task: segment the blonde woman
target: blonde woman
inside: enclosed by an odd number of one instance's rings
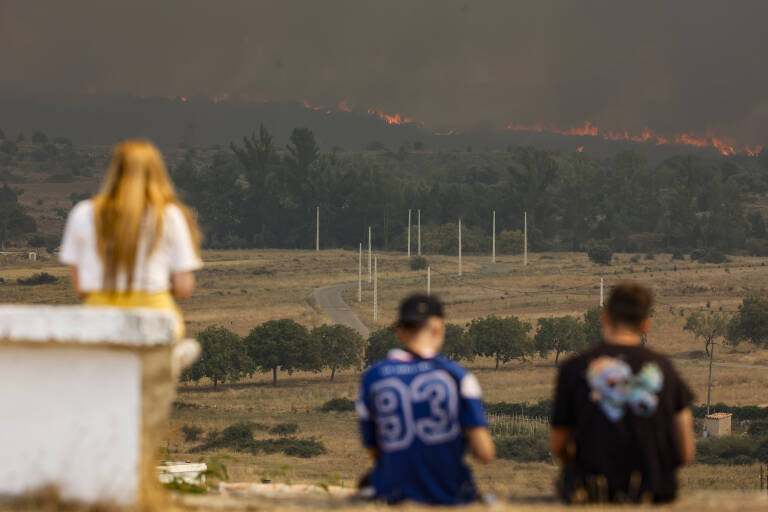
[[[87,306],[144,307],[174,311],[178,317],[177,334],[183,334],[183,321],[174,299],[184,299],[193,293],[195,282],[193,271],[203,266],[199,254],[199,231],[189,211],[177,198],[159,150],[153,144],[143,141],[125,141],[115,147],[102,189],[94,198],[78,203],[69,214],[61,247],[60,260],[69,266],[74,290]]]

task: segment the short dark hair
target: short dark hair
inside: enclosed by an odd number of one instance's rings
[[[444,316],[442,303],[437,298],[423,294],[414,294],[401,301],[397,326],[412,330],[418,330],[424,327],[427,323],[430,317],[435,316],[441,318]]]
[[[618,284],[613,288],[605,308],[610,319],[615,324],[622,324],[637,329],[651,314],[653,306],[653,297],[651,291],[646,287],[636,283],[628,282]]]

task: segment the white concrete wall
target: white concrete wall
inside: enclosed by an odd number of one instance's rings
[[[63,498],[91,502],[103,501],[126,505],[134,504],[138,488],[138,468],[140,457],[141,366],[138,354],[123,350],[40,346],[20,346],[6,345],[0,348],[0,494],[17,494],[48,484],[57,485]]]

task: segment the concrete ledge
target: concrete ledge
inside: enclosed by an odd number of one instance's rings
[[[23,342],[82,344],[110,344],[124,346],[155,346],[172,344],[175,340],[174,334],[176,318],[172,312],[145,308],[125,309],[106,307],[19,305],[0,305],[0,338],[4,343]]]

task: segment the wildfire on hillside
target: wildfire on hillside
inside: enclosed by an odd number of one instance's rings
[[[582,125],[565,129],[541,123],[531,125],[519,124],[508,124],[506,129],[513,131],[548,133],[566,135],[601,137],[606,140],[616,141],[623,140],[638,142],[649,142],[658,145],[676,144],[698,147],[713,147],[725,156],[738,153],[745,153],[755,157],[762,149],[761,145],[738,145],[727,142],[723,139],[712,135],[698,136],[688,133],[679,134],[669,137],[664,137],[649,129],[645,129],[639,134],[632,134],[626,131],[620,132],[600,129],[593,123],[586,121]]]

